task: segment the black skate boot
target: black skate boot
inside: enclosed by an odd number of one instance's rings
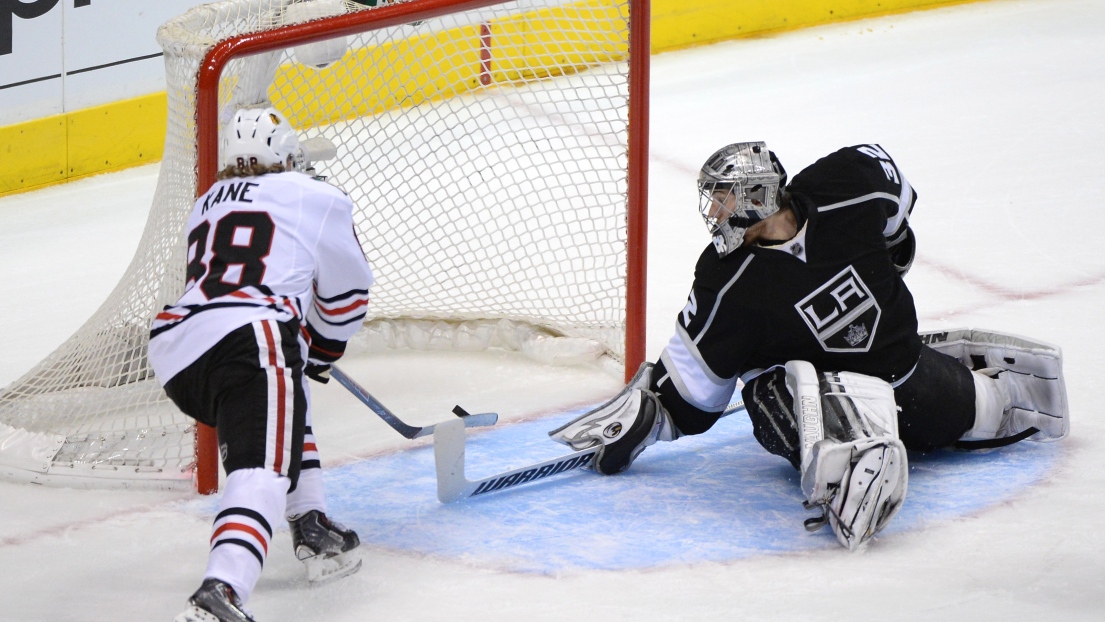
[[[238,596],[230,586],[223,582],[216,579],[209,578],[204,580],[201,586],[189,599],[189,608],[174,618],[174,622],[256,622],[254,618],[243,609],[242,604]]]
[[[295,554],[307,566],[309,582],[316,583],[325,582],[352,574],[360,569],[362,561],[352,551],[358,547],[360,543],[356,533],[336,522],[332,521],[323,513],[317,510],[312,510],[304,514],[292,517],[289,520]]]

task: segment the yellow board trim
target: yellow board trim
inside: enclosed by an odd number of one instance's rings
[[[0,128],[0,178],[0,196],[57,182],[66,179],[67,163],[67,135],[65,115],[57,115],[41,119]]]
[[[68,137],[68,177],[77,178],[112,170],[154,162],[161,159],[165,141],[167,110],[167,98],[164,92],[112,104],[79,110],[66,115]]]
[[[166,125],[166,94],[162,92],[0,128],[0,196],[157,161],[162,157]],[[652,0],[651,50],[655,53],[736,38],[770,34],[836,22],[972,2],[979,0]],[[389,63],[393,70],[381,79],[417,85],[408,91],[380,88],[382,84],[359,84],[355,87],[366,97],[335,107],[327,97],[317,97],[302,117],[291,120],[299,127],[331,122],[362,114],[418,104],[423,99],[447,98],[477,88],[480,80],[480,31],[474,26],[430,34],[349,55],[342,63]],[[574,72],[589,65],[625,57],[624,47],[607,40],[600,24],[615,24],[626,19],[608,0],[586,1],[497,20],[489,24],[495,47],[512,61],[506,67],[493,61],[488,78],[496,82],[508,82]],[[273,85],[274,100],[279,100],[280,86],[304,80],[316,85],[315,94],[342,87],[340,64],[320,71],[299,67],[284,67]],[[561,40],[551,40],[548,34],[535,35],[535,22],[571,23],[572,27]],[[429,41],[460,52],[450,65],[426,53]],[[377,97],[378,92],[398,93],[386,99]]]
[[[0,169],[0,196],[31,190],[92,175],[158,161],[162,156],[166,132],[167,102],[166,93],[162,92],[0,128],[0,154],[3,165]]]

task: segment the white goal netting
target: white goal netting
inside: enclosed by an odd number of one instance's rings
[[[366,325],[351,344],[351,352],[384,348],[451,349],[513,348],[549,363],[589,361],[618,368],[625,359],[629,132],[629,3],[625,0],[522,0],[451,12],[439,10],[449,0],[412,0],[401,7],[432,6],[431,14],[299,46],[290,45],[229,60],[219,78],[218,106],[224,118],[237,107],[272,102],[300,130],[301,139],[326,138],[338,148],[336,158],[317,163],[317,172],[352,196],[358,237],[377,276]],[[195,426],[165,398],[145,358],[148,330],[152,316],[180,295],[184,283],[186,222],[197,191],[197,137],[218,128],[197,126],[197,75],[207,53],[218,43],[246,33],[270,33],[290,23],[342,20],[353,13],[395,11],[400,5],[375,7],[375,0],[232,0],[198,7],[164,25],[157,34],[165,53],[168,94],[168,129],[158,185],[138,252],[110,297],[84,327],[29,373],[0,391],[0,478],[80,486],[190,488],[195,466]]]

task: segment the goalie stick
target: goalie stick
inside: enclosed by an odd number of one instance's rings
[[[335,365],[331,365],[331,377],[336,380],[389,425],[407,439],[420,438],[434,433],[436,424],[422,427],[414,426],[405,423],[396,416],[366,390]],[[476,427],[493,425],[497,422],[498,414],[491,413],[470,414],[457,404],[451,411],[461,419],[456,422],[462,424],[461,430],[465,427]]]
[[[441,503],[449,503],[511,488],[589,466],[600,446],[596,446],[534,464],[518,468],[477,480],[468,480],[465,474],[465,427],[461,421],[452,420],[437,424],[434,433],[434,451],[438,498]],[[723,413],[723,417],[744,409],[743,401],[732,405]]]

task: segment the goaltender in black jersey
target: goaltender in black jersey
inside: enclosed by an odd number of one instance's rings
[[[798,468],[807,505],[821,510],[805,524],[813,531],[828,522],[842,546],[855,550],[885,526],[903,504],[908,484],[907,450],[928,451],[941,447],[992,448],[1023,440],[1050,441],[1066,437],[1070,425],[1058,347],[1003,332],[965,329],[919,334],[914,300],[904,280],[916,253],[916,240],[908,222],[918,196],[887,151],[875,144],[846,147],[824,157],[796,175],[789,185],[781,161],[761,142],[730,144],[709,157],[699,174],[700,211],[714,239],[698,259],[692,291],[676,320],[675,332],[657,362],[644,364],[626,388],[609,402],[549,433],[553,439],[578,449],[600,446],[593,468],[604,475],[624,471],[649,444],[706,432],[723,415],[738,386],[759,444]]]

